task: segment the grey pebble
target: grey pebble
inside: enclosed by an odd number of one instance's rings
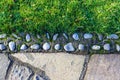
[[[74,51],[75,51],[75,49],[72,44],[73,43],[67,43],[64,47],[65,51],[69,51],[67,52],[71,51],[69,52]]]
[[[49,50],[50,48],[50,44],[47,42],[43,44],[43,49],[45,50]]]
[[[9,48],[12,52],[13,51],[16,49],[16,43],[12,41],[10,41],[9,44]]]
[[[74,33],[72,36],[74,40],[79,40],[79,37],[77,33]]]

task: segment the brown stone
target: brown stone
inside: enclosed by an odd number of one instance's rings
[[[120,80],[120,55],[118,54],[106,54],[102,55],[98,54],[94,54],[96,55],[92,55],[91,59],[90,57],[90,63],[89,61],[88,67],[84,80]]]

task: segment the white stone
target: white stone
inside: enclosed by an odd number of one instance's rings
[[[50,44],[47,42],[43,44],[43,49],[45,50],[49,50],[50,48]]]
[[[77,33],[74,33],[72,36],[74,40],[79,40],[79,37]]]
[[[28,48],[26,44],[22,44],[20,48],[22,50],[26,50]]]
[[[72,44],[73,43],[67,43],[64,47],[65,51],[71,51],[69,52],[74,51],[75,51],[75,49]]]
[[[108,44],[104,44],[103,48],[105,49],[103,50],[108,50],[109,52],[110,48],[110,44],[106,43]]]
[[[98,45],[93,45],[92,48],[94,50],[100,50],[100,46]]]
[[[60,53],[53,53],[51,54],[47,53],[49,54],[45,53],[25,53],[27,54],[23,53],[19,53],[15,54],[10,54],[13,56],[23,62],[23,63],[27,63],[35,67],[36,68],[40,69],[44,71],[45,71],[45,72],[50,79],[51,80],[79,80],[81,72],[82,72],[83,68],[84,61],[85,57],[85,55],[76,55],[72,54]],[[33,60],[29,59],[30,58],[26,56],[26,54],[32,56],[34,59]]]
[[[40,47],[40,45],[39,44],[34,44],[29,47],[32,49],[38,50]]]
[[[85,50],[85,46],[83,44],[79,44],[78,47],[79,50],[84,51]]]
[[[60,50],[60,44],[56,44],[54,47],[55,50]]]
[[[118,39],[119,37],[119,36],[115,34],[112,34],[106,37],[109,39]]]
[[[85,33],[84,36],[85,39],[89,39],[93,37],[93,35],[89,33]]]
[[[57,39],[58,35],[59,34],[55,34],[53,37],[53,41],[55,41]]]
[[[5,38],[6,36],[6,34],[0,34],[0,38]]]
[[[66,39],[68,39],[68,37],[64,32],[63,35],[65,38]]]
[[[20,37],[13,33],[12,32],[12,36],[18,39],[22,39]]]
[[[4,44],[0,44],[0,50],[2,51],[6,49],[6,46]]]
[[[28,43],[31,39],[30,34],[26,34],[26,40]]]
[[[10,43],[9,41],[9,49],[12,51],[14,51],[16,47],[16,46],[15,42],[11,41]]]
[[[116,49],[119,53],[120,49],[120,45],[116,44]]]

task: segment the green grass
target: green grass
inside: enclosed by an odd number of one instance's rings
[[[0,33],[11,33],[16,32],[14,33],[24,32],[28,32],[36,34],[37,33],[43,34],[43,33],[47,32],[51,33],[62,32],[72,33],[76,31],[83,32],[92,32],[109,34],[112,33],[120,32],[120,0],[0,0]]]

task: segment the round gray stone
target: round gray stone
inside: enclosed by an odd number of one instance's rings
[[[98,45],[93,45],[92,48],[94,50],[100,50],[100,46]]]
[[[6,38],[6,34],[0,34],[0,38],[3,39],[1,38]]]
[[[79,44],[78,47],[78,49],[82,51],[85,50],[85,46],[83,44]]]
[[[90,39],[94,36],[93,35],[89,33],[85,33],[84,36],[85,39]]]
[[[55,41],[57,39],[58,35],[59,34],[55,34],[53,37],[53,41]]]
[[[10,41],[9,44],[9,49],[12,51],[14,51],[16,47],[16,43],[12,41]]]
[[[22,44],[20,48],[22,50],[26,50],[28,48],[26,44]]]
[[[75,49],[72,44],[73,43],[67,43],[64,47],[65,51],[69,51],[67,52],[71,51],[69,52],[74,51],[75,51]]]
[[[6,49],[6,46],[5,45],[1,43],[0,46],[0,50],[2,51]]]
[[[34,44],[29,47],[32,49],[38,50],[40,47],[40,45],[39,44]]]
[[[109,39],[118,39],[119,37],[119,36],[115,34],[112,34],[106,37]]]
[[[108,44],[104,44],[103,48],[105,49],[103,50],[108,50],[109,52],[110,48],[110,44],[106,43]]]
[[[55,50],[60,50],[61,46],[60,48],[60,44],[56,44],[54,47]]]
[[[31,38],[30,34],[26,34],[26,40],[28,43],[31,39]]]
[[[43,49],[45,50],[49,50],[50,48],[50,44],[47,42],[43,44]]]
[[[77,33],[74,33],[72,36],[74,40],[79,40],[79,37]]]

